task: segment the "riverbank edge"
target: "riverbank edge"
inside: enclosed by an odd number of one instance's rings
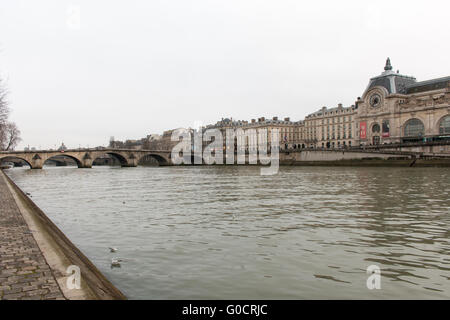
[[[332,166],[355,167],[407,167],[450,167],[450,158],[446,159],[382,159],[374,157],[375,158],[353,159],[349,159],[326,161],[322,161],[318,160],[314,161],[306,161],[286,160],[280,161],[280,166],[327,166],[334,167]]]
[[[25,206],[27,210],[33,217],[36,221],[34,225],[33,235],[38,243],[45,242],[43,246],[40,244],[40,249],[46,258],[52,255],[59,255],[58,259],[62,261],[69,261],[71,265],[75,265],[80,268],[82,281],[81,290],[81,294],[72,295],[67,293],[67,289],[64,284],[58,281],[60,287],[67,299],[72,300],[86,299],[89,300],[127,300],[126,296],[109,281],[97,268],[68,238],[47,216],[14,182],[7,174],[0,170],[7,183],[12,190],[11,192],[15,192],[17,197],[13,196],[19,208]],[[61,274],[60,270],[53,270],[54,273]],[[49,249],[56,246],[55,250]],[[27,220],[30,229],[32,228]],[[25,214],[20,210],[23,216]]]
[[[291,166],[304,167],[450,167],[450,158],[436,159],[396,159],[366,158],[364,159],[354,159],[332,160],[324,161],[320,160],[308,161],[286,160],[279,160],[279,167],[287,167]],[[217,166],[271,166],[270,164],[264,165],[259,163],[255,164],[251,164],[247,163],[243,164],[227,164],[213,164],[209,165],[205,164],[189,164],[171,165],[174,166],[190,167]],[[139,165],[143,167],[156,167],[149,165]]]

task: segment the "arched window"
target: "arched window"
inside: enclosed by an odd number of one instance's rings
[[[404,130],[404,135],[407,137],[412,137],[423,136],[424,134],[424,126],[422,122],[418,119],[414,118],[409,120],[405,123]]]
[[[377,123],[375,123],[372,127],[372,132],[375,133],[379,133],[380,131],[380,125]]]
[[[439,127],[439,134],[450,134],[450,115],[449,115],[445,117],[441,120]]]
[[[382,136],[385,137],[389,137],[390,135],[390,127],[389,120],[383,120],[382,123]]]

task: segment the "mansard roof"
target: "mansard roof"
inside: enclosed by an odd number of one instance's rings
[[[330,108],[324,107],[321,109],[306,116],[306,118],[324,116],[322,115],[329,114],[330,114],[334,112],[337,113],[338,111],[347,112],[353,111],[355,108],[355,106],[353,104],[352,106],[346,107],[340,106],[342,107],[336,107]]]
[[[406,87],[403,93],[409,94],[429,91],[441,89],[446,88],[449,86],[450,78],[450,76],[446,77],[445,77],[428,80],[414,83],[407,86]]]
[[[365,91],[366,92],[375,87],[378,86],[384,87],[388,92],[390,94],[403,93],[407,87],[415,83],[416,83],[416,78],[410,76],[402,75],[397,70],[397,73],[392,70],[390,59],[388,58],[386,62],[386,66],[384,67],[384,71],[381,75],[371,78],[368,86]]]

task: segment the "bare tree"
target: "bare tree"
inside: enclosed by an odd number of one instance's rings
[[[13,150],[21,140],[20,135],[20,131],[15,123],[11,122],[10,122],[6,124],[6,128],[4,131],[4,136],[5,146],[4,150],[9,151],[9,150]]]
[[[6,90],[3,85],[2,83],[2,79],[0,77],[0,150],[3,150],[6,139],[6,125],[9,114],[9,110],[6,99]]]
[[[0,80],[0,130],[6,123],[9,115],[9,111],[8,104],[6,99],[7,91],[5,87],[3,85],[1,77]]]
[[[10,150],[14,149],[21,140],[20,135],[20,131],[15,123],[8,121],[9,114],[10,112],[7,99],[7,90],[3,83],[0,77],[0,150]]]

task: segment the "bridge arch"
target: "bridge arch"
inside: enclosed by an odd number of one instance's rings
[[[26,159],[23,157],[18,156],[14,155],[3,155],[5,156],[0,155],[0,163],[4,162],[8,162],[8,159],[14,160],[12,159],[20,160],[24,161],[31,169],[32,167],[32,166],[30,162]]]
[[[121,166],[126,166],[128,165],[128,161],[126,157],[118,152],[113,152],[105,151],[107,152],[103,152],[95,153],[92,157],[92,163],[96,162],[94,161],[106,155],[112,156],[114,159],[118,160]]]
[[[139,163],[141,163],[142,160],[147,157],[150,157],[156,160],[159,166],[169,165],[169,160],[164,157],[158,154],[152,153],[147,153],[139,155],[138,162]]]
[[[43,163],[43,165],[46,165],[47,161],[52,159],[55,161],[57,161],[52,158],[63,157],[69,158],[73,160],[74,160],[78,168],[84,167],[83,166],[81,160],[74,156],[73,155],[61,153],[62,154],[58,154],[52,155],[45,159],[45,160]]]

